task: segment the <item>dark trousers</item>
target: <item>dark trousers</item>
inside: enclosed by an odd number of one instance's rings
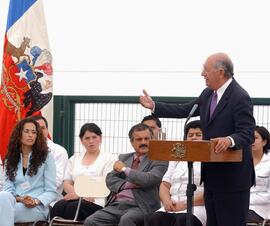
[[[185,213],[174,213],[160,212],[156,212],[151,215],[149,223],[149,226],[186,226],[186,220],[187,214]],[[199,219],[195,216],[193,214],[193,226],[202,226],[202,224]]]
[[[246,220],[248,212],[249,207],[249,203],[250,191],[249,189],[243,191],[237,192],[215,192],[204,189],[204,198],[207,217],[207,222],[206,226],[246,226]]]
[[[57,216],[61,217],[65,219],[74,219],[78,204],[78,200],[71,200],[67,201],[63,199],[54,204],[50,214],[51,218]],[[82,200],[78,216],[77,220],[82,221],[83,221],[89,216],[97,211],[97,210],[102,209],[102,207],[94,203],[85,201],[86,200]]]

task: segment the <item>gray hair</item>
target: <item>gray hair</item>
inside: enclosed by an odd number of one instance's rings
[[[132,142],[134,138],[133,136],[135,131],[142,131],[149,130],[151,137],[151,138],[153,137],[153,133],[152,129],[148,126],[144,124],[140,123],[135,125],[130,129],[128,136],[129,135],[130,142],[131,140]]]
[[[224,59],[220,59],[216,61],[215,66],[216,69],[223,69],[225,73],[225,75],[229,78],[233,77],[234,73],[233,71],[234,69],[232,61],[228,58]]]

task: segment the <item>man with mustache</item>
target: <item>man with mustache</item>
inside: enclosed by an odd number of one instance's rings
[[[151,128],[146,125],[140,123],[132,127],[129,132],[129,136],[131,144],[135,151],[131,153],[119,155],[119,160],[114,163],[114,170],[107,175],[106,180],[107,185],[111,192],[107,206],[88,217],[83,224],[86,226],[112,226],[116,225],[121,226],[136,226],[144,222],[144,226],[147,225],[148,216],[161,207],[160,204],[158,189],[163,176],[167,169],[168,162],[160,161],[153,161],[148,158],[147,153],[149,149],[149,142],[152,138],[153,134]]]

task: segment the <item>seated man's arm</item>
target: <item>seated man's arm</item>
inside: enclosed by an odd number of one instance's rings
[[[121,189],[121,188],[124,184],[127,181],[124,178],[124,173],[122,172],[118,172],[114,170],[107,174],[106,179],[106,184],[110,191],[115,192],[113,193],[118,193]]]
[[[164,161],[151,161],[148,170],[144,172],[144,171],[135,170],[131,169],[127,177],[127,179],[128,181],[137,185],[140,187],[144,187],[144,188],[148,187],[152,187],[152,186],[160,183],[162,179],[162,178],[166,171],[168,166],[168,162]]]

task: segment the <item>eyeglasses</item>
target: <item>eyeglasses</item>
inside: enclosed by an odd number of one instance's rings
[[[209,70],[205,69],[207,68],[202,67],[201,71],[202,69],[202,73],[209,73]]]
[[[204,73],[209,74],[207,73],[214,71],[223,70],[225,70],[221,68],[219,69],[214,68],[210,69],[210,70],[203,67],[202,67],[201,71],[202,69],[202,73]]]
[[[24,129],[23,132],[24,133],[28,134],[32,134],[36,135],[37,133],[37,131],[35,130]]]

